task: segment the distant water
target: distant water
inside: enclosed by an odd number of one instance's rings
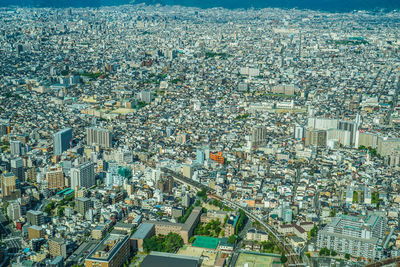
[[[328,11],[339,11],[366,10],[378,10],[382,9],[389,10],[400,9],[400,0],[136,0],[136,3],[171,5],[178,5],[198,7],[202,8],[221,7],[232,9],[239,8],[266,8],[270,7],[285,8],[291,8],[308,9]],[[20,6],[51,7],[93,7],[128,4],[133,0],[0,0],[0,6],[16,5]]]

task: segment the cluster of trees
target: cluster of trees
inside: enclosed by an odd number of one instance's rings
[[[281,256],[280,260],[282,264],[285,264],[287,261],[287,256],[286,258],[285,253],[282,253]]]
[[[336,256],[337,254],[337,252],[333,250],[329,250],[328,248],[322,248],[319,253],[320,256]]]
[[[248,114],[242,114],[244,115],[239,115],[234,119],[236,120],[240,120],[245,119],[250,115]]]
[[[236,239],[235,235],[231,235],[230,237],[229,235],[228,242],[228,243],[233,244],[235,244],[236,240]]]
[[[238,234],[243,227],[247,219],[247,217],[245,213],[242,209],[239,209],[239,218],[235,226],[235,234]]]
[[[207,189],[203,187],[201,191],[197,192],[197,197],[198,197],[204,200],[204,202],[207,198]]]
[[[273,241],[269,240],[265,241],[264,241],[260,243],[262,251],[262,252],[267,253],[275,253],[279,252],[279,250],[275,245]]]
[[[220,234],[222,229],[220,228],[221,222],[218,220],[211,220],[209,223],[205,224],[199,223],[195,229],[194,230],[194,234],[197,235],[207,236],[214,237],[218,237]]]
[[[377,191],[373,191],[375,192],[372,192],[371,197],[371,203],[375,203],[379,207],[380,202],[379,197],[379,193]]]
[[[232,211],[232,209],[223,204],[223,202],[216,199],[213,199],[209,201],[209,204],[220,208],[221,210],[228,211]]]
[[[377,155],[377,151],[376,148],[368,147],[366,147],[362,145],[363,146],[359,146],[359,150],[368,150],[371,155],[371,156],[375,156]]]
[[[318,227],[315,225],[310,231],[310,237],[315,237],[317,235],[318,231]]]
[[[98,77],[105,75],[102,73],[98,72],[94,73],[86,72],[79,75],[83,76],[88,77],[92,79],[95,79],[100,78]]]
[[[166,236],[162,235],[154,236],[150,238],[144,240],[144,242],[143,246],[145,251],[148,252],[152,251],[165,252],[171,253],[175,252],[180,248],[182,247],[184,243],[183,240],[180,235],[179,235],[175,233],[170,233]]]
[[[55,203],[56,202],[52,201],[51,202],[47,204],[44,210],[44,211],[50,215],[51,215],[53,210],[55,207]]]

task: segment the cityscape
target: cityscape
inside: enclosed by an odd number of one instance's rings
[[[400,13],[396,10],[357,10],[340,13],[307,9],[255,8],[226,9],[222,7],[206,8],[172,5],[133,3],[127,5],[64,8],[7,6],[0,9],[0,266],[100,267],[169,266],[179,267],[340,266],[400,266],[400,31]]]

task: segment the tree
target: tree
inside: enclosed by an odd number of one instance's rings
[[[346,252],[345,257],[348,261],[350,258],[350,254],[348,253],[347,254]]]
[[[197,237],[193,236],[189,239],[189,243],[194,243],[194,242],[196,238]]]
[[[282,264],[283,264],[287,262],[287,256],[286,258],[285,253],[282,253],[280,260]]]
[[[63,217],[64,216],[64,212],[65,208],[63,207],[58,207],[57,214],[59,217]]]
[[[337,254],[337,252],[333,250],[330,252],[331,257],[332,256],[336,256]]]
[[[145,239],[143,244],[145,252],[154,251],[173,253],[178,249],[183,246],[183,240],[180,235],[179,235],[175,233],[170,233],[166,236],[162,235],[154,236],[150,238]]]
[[[236,239],[235,236],[236,235],[231,235],[230,237],[229,235],[228,242],[230,244],[235,244]]]
[[[311,237],[315,237],[316,236],[318,231],[318,227],[315,225],[310,231],[310,235]]]

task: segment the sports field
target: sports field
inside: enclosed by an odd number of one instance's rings
[[[256,255],[250,254],[241,253],[238,258],[235,267],[242,267],[247,263],[249,267],[259,267],[282,266],[280,263],[280,259],[277,257],[272,257],[260,255]]]

